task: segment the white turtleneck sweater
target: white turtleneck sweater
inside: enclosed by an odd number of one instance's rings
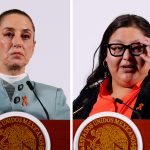
[[[0,73],[0,78],[11,84],[15,83],[13,82],[19,81],[26,77],[27,75],[27,73],[25,73],[15,76],[7,75]]]

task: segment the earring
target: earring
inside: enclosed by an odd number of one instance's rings
[[[103,66],[106,70],[107,66],[108,68],[106,60],[104,60],[103,62]]]
[[[109,71],[106,60],[103,61],[103,66],[105,71],[104,72],[104,79],[108,77],[109,73]]]

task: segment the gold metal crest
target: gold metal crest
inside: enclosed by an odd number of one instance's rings
[[[141,136],[139,131],[135,124],[129,119],[126,117],[120,114],[112,112],[105,112],[103,113],[99,113],[88,118],[80,125],[75,135],[74,144],[74,150],[141,150],[143,149],[143,145]]]
[[[0,150],[45,150],[45,139],[43,134],[40,128],[32,121],[26,118],[15,116],[11,117],[10,117],[0,120]]]

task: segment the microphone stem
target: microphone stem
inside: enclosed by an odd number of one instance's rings
[[[124,105],[128,107],[132,110],[134,111],[134,109],[130,107],[130,106],[123,102]]]
[[[81,107],[77,110],[74,112],[73,111],[73,116],[77,114],[75,113],[77,113],[84,108],[82,107],[84,106]]]
[[[135,110],[125,103],[123,102],[124,105],[128,107],[132,110],[133,110],[133,112],[137,114],[138,118],[141,119],[141,116],[139,112]]]
[[[48,120],[49,120],[49,115],[47,111],[38,97],[34,90],[32,90],[36,98],[37,98],[43,109],[44,110]]]

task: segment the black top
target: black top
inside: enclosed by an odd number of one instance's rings
[[[79,96],[74,100],[73,105],[73,112],[79,110],[78,112],[74,113],[73,119],[86,119],[89,115],[92,109],[94,104],[96,103],[100,85],[96,85],[91,88],[84,88],[81,92]],[[133,109],[136,111],[131,112],[133,113],[132,114],[131,119],[139,119],[139,115],[136,115],[138,114],[134,112],[137,111],[138,111],[142,119],[150,119],[150,70],[147,76],[143,81],[141,89],[139,93],[135,104]],[[140,104],[143,104],[143,106],[141,110],[140,109],[136,110],[137,107],[139,107]]]

